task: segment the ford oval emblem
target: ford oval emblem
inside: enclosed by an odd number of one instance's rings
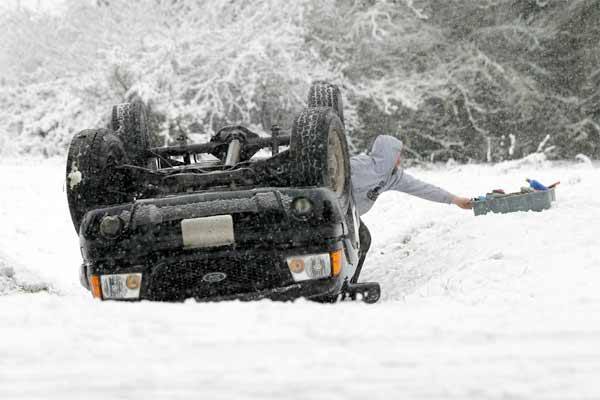
[[[208,273],[203,276],[202,280],[209,283],[214,283],[219,282],[224,280],[228,276],[224,273],[220,272],[210,272],[212,273]]]

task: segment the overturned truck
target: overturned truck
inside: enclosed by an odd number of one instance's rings
[[[72,139],[67,160],[67,196],[73,224],[79,236],[83,260],[80,270],[80,282],[97,298],[107,300],[134,300],[181,301],[192,297],[200,301],[273,299],[292,300],[301,297],[326,302],[360,297],[370,304],[381,297],[378,283],[358,283],[359,221],[351,190],[349,154],[344,130],[342,99],[338,87],[324,82],[315,82],[309,92],[308,106],[295,119],[291,132],[283,132],[275,126],[269,134],[260,135],[242,126],[226,126],[215,134],[208,143],[150,148],[144,108],[140,103],[126,103],[113,106],[111,129],[91,129],[80,132]]]

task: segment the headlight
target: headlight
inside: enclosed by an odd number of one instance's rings
[[[330,253],[325,253],[323,254],[288,257],[286,260],[291,273],[295,281],[300,281],[323,278],[331,276],[331,272]]]
[[[291,206],[293,214],[296,216],[303,219],[308,218],[312,214],[313,210],[313,203],[308,198],[302,197],[296,197],[292,202]]]
[[[114,238],[119,235],[122,227],[122,222],[118,216],[105,216],[100,223],[100,232],[104,237],[109,238]]]
[[[125,274],[101,275],[102,298],[106,299],[130,299],[139,298],[142,279],[142,273],[132,273],[130,274]]]

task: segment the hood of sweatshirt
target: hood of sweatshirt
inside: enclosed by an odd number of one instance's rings
[[[395,167],[398,155],[402,149],[403,145],[401,141],[394,137],[386,135],[379,135],[374,142],[370,154],[369,154],[373,161],[375,170],[377,174],[387,175],[391,174]]]
[[[352,157],[351,163],[352,165],[352,179],[355,189],[363,187],[371,188],[375,185],[382,181],[387,181],[394,171],[397,157],[403,146],[401,141],[394,137],[386,135],[380,135],[375,140],[372,146],[370,153],[366,155],[365,154]]]

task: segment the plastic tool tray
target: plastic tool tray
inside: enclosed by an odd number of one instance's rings
[[[489,212],[500,213],[507,213],[521,211],[540,211],[551,208],[551,202],[556,200],[555,193],[555,188],[551,189],[526,193],[519,193],[500,195],[496,197],[489,197],[484,200],[477,200],[473,202],[474,215],[483,215]]]

